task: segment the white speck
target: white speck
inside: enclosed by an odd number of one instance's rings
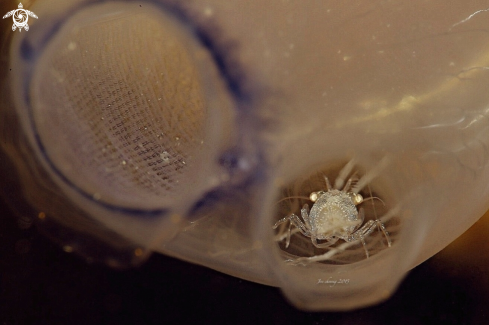
[[[343,60],[346,61],[350,60],[352,57],[351,55],[347,55],[343,57]]]
[[[70,42],[68,45],[68,49],[71,51],[75,50],[77,48],[77,44],[74,42]]]
[[[121,163],[122,165],[126,165],[126,161],[124,159]]]
[[[455,63],[453,61],[449,63],[449,66],[453,67],[454,65],[455,67]]]
[[[163,151],[160,155],[160,158],[166,163],[170,161],[170,156],[168,152],[167,151]]]
[[[206,17],[211,17],[214,13],[213,9],[209,7],[206,7],[203,12]]]
[[[92,197],[93,197],[94,200],[100,200],[101,196],[101,194],[97,192],[98,193],[94,193]]]

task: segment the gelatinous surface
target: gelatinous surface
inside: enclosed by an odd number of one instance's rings
[[[18,194],[31,204],[41,223],[51,220],[80,235],[75,244],[87,235],[141,257],[152,249],[253,281],[281,287],[291,302],[304,309],[348,309],[375,303],[390,296],[405,273],[443,248],[475,222],[489,208],[488,132],[489,76],[488,72],[487,9],[475,2],[457,1],[447,6],[445,2],[361,1],[198,1],[186,4],[171,1],[103,2],[49,0],[37,2],[31,9],[40,17],[28,33],[18,34],[10,46],[11,63],[9,102],[2,108],[3,120],[20,125],[14,132],[2,123],[3,149],[17,165],[23,190]],[[342,167],[353,158],[356,192],[382,201],[365,202],[365,222],[379,219],[392,238],[391,248],[382,244],[383,232],[374,231],[364,238],[366,244],[339,242],[324,251],[300,240],[300,234],[292,234],[290,250],[281,243],[281,234],[272,229],[276,221],[300,210],[312,191],[325,190],[315,179],[322,174],[335,180]],[[319,280],[331,277],[349,279],[348,286],[323,286]],[[303,197],[285,204],[276,204],[288,196]],[[373,251],[368,259],[364,249]],[[41,188],[51,194],[39,194]]]

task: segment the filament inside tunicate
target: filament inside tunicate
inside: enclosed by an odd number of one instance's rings
[[[372,233],[364,238],[365,247],[358,241],[348,243],[340,239],[334,244],[326,248],[318,248],[313,245],[310,237],[304,236],[297,227],[292,227],[290,245],[286,248],[286,239],[288,235],[288,223],[282,224],[278,229],[274,237],[282,252],[283,258],[293,264],[317,262],[329,264],[349,264],[366,259],[365,248],[368,252],[369,257],[377,254],[389,247],[390,241],[394,242],[399,234],[400,220],[396,215],[389,212],[392,207],[382,199],[382,192],[377,192],[375,182],[362,189],[360,193],[364,198],[364,202],[356,207],[363,211],[365,218],[360,227],[370,220],[381,219],[387,230],[388,234],[386,238],[381,229],[377,227]],[[327,191],[325,176],[331,183],[336,179],[337,181],[335,185],[342,189],[345,182],[339,182],[343,177],[345,181],[352,180],[351,189],[366,175],[364,171],[360,168],[352,166],[348,173],[338,174],[340,170],[345,170],[344,164],[334,164],[324,168],[319,168],[313,173],[307,173],[281,189],[281,196],[277,203],[276,220],[281,219],[293,213],[303,221],[301,210],[306,203],[310,210],[314,204],[309,197],[312,192]],[[328,241],[320,241],[325,244]]]

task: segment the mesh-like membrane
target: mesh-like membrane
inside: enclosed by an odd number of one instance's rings
[[[112,204],[149,207],[160,206],[166,202],[170,202],[192,184],[192,176],[202,158],[207,124],[207,109],[201,85],[201,77],[187,46],[181,42],[182,33],[175,33],[174,22],[166,22],[146,14],[131,13],[115,17],[108,17],[82,25],[61,36],[48,46],[34,78],[32,89],[32,102],[34,123],[45,151],[45,155],[59,173],[73,185],[97,199]]]

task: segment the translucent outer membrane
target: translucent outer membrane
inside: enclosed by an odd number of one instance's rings
[[[218,25],[218,30],[207,28],[207,36],[217,42],[232,40],[237,44],[230,53],[227,48],[206,47],[213,59],[229,56],[245,71],[246,78],[234,78],[234,66],[217,59],[217,69],[227,85],[223,113],[206,115],[209,120],[220,119],[230,124],[216,138],[232,138],[236,141],[214,142],[207,155],[209,170],[197,175],[226,175],[207,186],[187,187],[191,196],[175,196],[170,208],[181,207],[176,218],[163,214],[155,218],[145,218],[138,214],[110,215],[96,209],[93,200],[81,201],[63,179],[57,179],[50,165],[40,159],[41,168],[58,186],[57,193],[95,221],[83,229],[102,238],[106,231],[112,231],[131,243],[213,268],[249,280],[280,287],[291,302],[301,308],[315,310],[344,310],[375,303],[389,296],[409,270],[446,246],[477,220],[488,208],[488,148],[489,72],[488,12],[477,2],[413,1],[237,1],[197,0],[185,6],[185,16],[199,28]],[[372,251],[367,259],[361,244],[347,248],[342,241],[332,250],[317,251],[297,234],[292,234],[291,248],[285,248],[279,232],[272,230],[272,225],[283,216],[277,204],[288,192],[306,197],[320,185],[309,180],[312,174],[323,174],[333,181],[340,178],[340,171],[350,160],[354,166],[347,178],[356,172],[362,195],[380,197],[383,209],[370,211],[366,202],[360,207],[365,209],[367,218],[380,218],[390,235],[392,247],[382,246],[383,234],[375,230],[366,240],[366,247]],[[40,0],[30,9],[39,16],[39,22],[32,25],[28,35],[34,45],[28,56],[19,61],[24,33],[12,45],[13,67],[22,67],[24,73],[13,76],[14,86],[28,89],[32,72],[36,70],[37,55],[45,46],[33,31],[43,34],[42,19],[48,24],[75,16],[84,1],[57,2]],[[17,112],[32,151],[39,152],[22,109],[28,103],[17,100]],[[206,100],[225,97],[220,91],[204,91]],[[247,101],[239,96],[238,87],[249,90]],[[46,209],[57,203],[44,203],[35,209]],[[108,2],[107,9],[127,4]],[[144,237],[137,235],[137,226],[145,229]],[[292,203],[289,212],[299,214]],[[106,241],[110,244],[116,241],[109,236]],[[206,78],[209,71],[199,70]]]

